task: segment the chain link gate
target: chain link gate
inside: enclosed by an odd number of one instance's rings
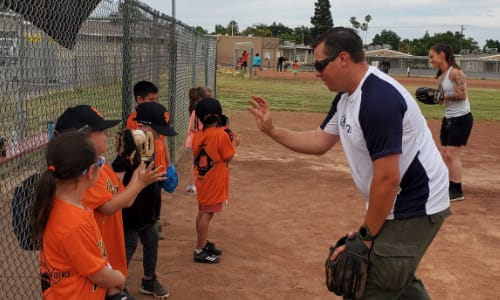
[[[139,2],[132,0],[118,1],[103,0],[95,7],[89,7],[92,11],[79,30],[74,45],[69,50],[25,18],[26,14],[19,14],[7,9],[0,9],[0,182],[0,221],[1,225],[0,276],[0,299],[40,299],[40,287],[38,251],[23,251],[13,232],[13,223],[19,216],[13,215],[11,207],[15,188],[28,177],[42,170],[45,165],[44,152],[55,121],[67,107],[83,104],[95,106],[108,119],[125,119],[135,106],[131,89],[134,83],[141,80],[147,80],[156,84],[160,91],[159,101],[170,111],[172,125],[178,133],[178,137],[168,138],[173,162],[181,154],[188,127],[188,90],[193,86],[204,85],[215,89],[217,38],[198,34],[190,27]],[[109,140],[107,156],[109,162],[115,154],[114,139],[115,129],[108,132]],[[44,14],[44,7],[30,7],[28,14]],[[53,5],[60,5],[60,10],[71,11],[75,8],[61,7],[68,1],[54,1]],[[62,23],[55,26],[63,31],[71,25]],[[6,7],[10,2],[0,1],[0,7]],[[45,1],[29,1],[35,6]],[[28,188],[34,190],[35,185],[31,182]]]

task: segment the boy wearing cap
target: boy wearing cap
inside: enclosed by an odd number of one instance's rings
[[[127,263],[129,263],[137,247],[138,239],[143,245],[143,262],[144,274],[141,283],[140,291],[144,294],[148,294],[161,299],[165,299],[169,296],[169,292],[157,281],[156,271],[158,248],[158,229],[156,225],[156,221],[160,213],[161,195],[161,188],[159,182],[154,182],[143,189],[138,195],[133,205],[129,208],[123,209],[123,222],[124,226]],[[136,111],[136,115],[137,129],[153,133],[157,141],[158,135],[167,136],[173,136],[177,135],[173,128],[169,126],[169,115],[165,108],[160,104],[155,102],[145,102],[137,106]],[[129,177],[130,174],[125,174],[125,178]],[[123,181],[127,185],[127,179]],[[150,165],[155,164],[151,161]]]
[[[154,102],[158,102],[159,96],[159,90],[157,86],[153,83],[149,81],[138,81],[133,88],[134,98],[137,106],[143,103]],[[164,135],[159,135],[155,140],[155,165],[158,166],[163,165],[161,166],[169,167],[171,164],[168,142]],[[126,128],[131,129],[137,129],[137,122],[136,120],[137,112],[135,108],[134,110],[128,117],[126,123]],[[157,224],[159,232],[161,232],[163,225],[160,220],[160,216],[158,214],[157,219]],[[160,239],[164,239],[163,235],[160,234]],[[162,209],[157,209],[159,213]]]
[[[128,273],[125,252],[124,232],[122,218],[122,208],[131,206],[139,192],[150,183],[163,180],[162,173],[142,164],[137,168],[133,178],[125,189],[120,179],[114,172],[109,164],[105,163],[100,172],[96,183],[85,192],[83,199],[83,204],[94,211],[94,216],[101,233],[106,248],[107,256],[112,268],[121,271],[126,277]],[[66,109],[57,120],[55,128],[56,133],[61,133],[68,130],[83,130],[88,131],[89,139],[95,144],[97,155],[104,155],[107,149],[107,129],[117,125],[121,120],[104,120],[100,112],[95,108],[88,105],[80,105]],[[119,299],[132,299],[122,292],[109,290],[108,294],[115,295]]]
[[[218,100],[210,98],[205,98],[198,103],[195,109],[196,115],[203,124],[203,129],[194,133],[192,143],[192,147],[194,162],[195,183],[197,188],[197,198],[199,205],[199,210],[196,218],[197,240],[197,244],[193,256],[194,262],[205,263],[217,263],[222,252],[221,250],[216,248],[214,243],[208,240],[208,231],[210,222],[215,212],[221,212],[223,204],[228,201],[229,174],[228,163],[235,154],[235,146],[239,144],[239,139],[237,135],[234,135],[232,140],[222,126],[223,117],[221,105]]]

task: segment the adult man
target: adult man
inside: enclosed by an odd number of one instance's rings
[[[370,265],[364,299],[430,299],[421,281],[415,277],[415,271],[423,255],[437,233],[444,219],[450,215],[449,206],[447,170],[419,108],[409,92],[389,76],[366,63],[360,37],[351,28],[335,27],[318,38],[313,45],[317,75],[331,91],[338,92],[326,117],[318,129],[306,132],[296,132],[273,126],[268,103],[256,95],[249,102],[249,110],[256,118],[259,129],[287,148],[300,153],[322,155],[340,141],[351,167],[354,182],[367,200],[367,211],[361,224],[365,233],[364,242],[370,250]],[[333,261],[346,247],[340,247],[331,257]]]

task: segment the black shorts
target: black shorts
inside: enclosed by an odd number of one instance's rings
[[[470,135],[473,124],[473,117],[471,113],[458,117],[450,118],[449,119],[443,117],[440,135],[441,146],[457,146],[455,147],[465,146],[467,142]]]
[[[247,67],[247,62],[242,62],[242,67]]]

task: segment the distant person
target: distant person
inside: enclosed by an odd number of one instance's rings
[[[249,54],[245,49],[242,54],[242,69],[245,73],[248,63],[248,58]]]
[[[379,67],[380,70],[387,74],[388,74],[391,67],[389,60],[385,59],[381,61],[378,67]]]
[[[407,77],[410,77],[410,74],[411,70],[410,65],[408,65],[407,70]]]
[[[445,105],[445,113],[442,122],[440,135],[441,149],[441,153],[449,171],[449,189],[450,201],[459,201],[464,199],[464,194],[462,188],[462,180],[463,172],[460,154],[467,142],[471,132],[473,124],[473,117],[471,112],[464,73],[456,63],[452,48],[446,44],[436,44],[429,49],[429,61],[437,71],[436,77],[439,85],[443,89],[444,95],[441,103]]]
[[[282,72],[283,70],[283,65],[285,58],[282,56],[281,55],[278,59],[276,71]]]
[[[298,62],[299,61],[295,60],[292,66],[292,73],[296,76],[298,72],[299,66]]]
[[[290,65],[290,63],[289,63],[287,58],[284,58],[283,65],[283,71],[286,72],[287,72],[288,68]]]
[[[189,120],[188,129],[188,133],[184,144],[188,151],[192,155],[192,141],[194,134],[198,131],[203,129],[203,123],[196,117],[195,110],[196,106],[202,99],[207,98],[213,98],[213,92],[211,88],[206,86],[207,87],[197,86],[199,87],[194,87],[189,90],[189,104],[188,111],[190,116]],[[192,195],[196,195],[197,191],[196,186],[194,182],[194,176],[193,172],[189,172],[188,178],[188,182],[185,191],[186,193]]]
[[[259,53],[255,53],[257,54],[253,57],[253,69],[254,75],[257,75],[257,69],[262,70],[261,63],[262,63],[261,56],[260,58]]]

